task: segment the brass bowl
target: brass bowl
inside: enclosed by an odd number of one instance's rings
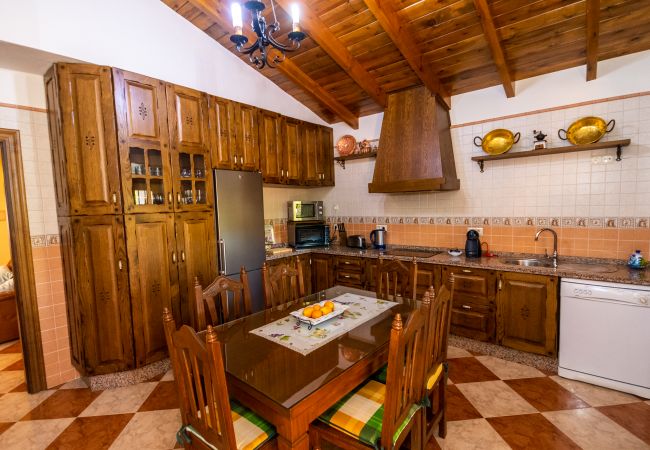
[[[474,144],[482,148],[483,151],[491,155],[497,155],[502,154],[510,150],[513,145],[519,141],[520,133],[513,134],[510,130],[504,129],[495,129],[486,134],[482,140],[479,136],[474,138]]]
[[[598,141],[607,133],[613,131],[615,124],[615,120],[613,119],[608,122],[601,118],[597,117],[589,116],[580,119],[576,121],[566,130],[562,129],[558,130],[558,137],[563,140],[567,140],[575,145],[584,145],[594,143]],[[564,138],[562,135],[564,133]]]

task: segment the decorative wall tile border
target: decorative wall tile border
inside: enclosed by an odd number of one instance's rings
[[[650,223],[650,217],[479,217],[444,216],[430,217],[398,216],[331,216],[326,219],[326,223],[365,224],[377,225],[386,224],[417,224],[440,225],[471,226],[504,226],[521,227],[590,228],[609,228],[613,229],[628,228],[648,228]],[[287,219],[265,219],[265,224],[282,225],[287,224]]]
[[[57,234],[50,234],[48,235],[37,235],[31,236],[32,247],[46,247],[51,246],[60,245],[60,236]]]

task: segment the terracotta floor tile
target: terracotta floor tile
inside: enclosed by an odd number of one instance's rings
[[[20,359],[20,360],[17,361],[12,364],[11,364],[3,369],[1,370],[24,370],[24,363],[22,357],[22,355]]]
[[[175,409],[179,408],[176,385],[175,381],[166,381],[158,383],[158,384],[140,408],[139,411],[148,411],[168,409]]]
[[[522,364],[504,360],[493,356],[477,356],[476,359],[478,360],[502,380],[522,378],[531,378],[544,376],[544,374],[535,368]]]
[[[645,442],[650,446],[650,402],[639,402],[629,404],[605,406],[596,408],[601,412],[615,422],[628,430]]]
[[[537,410],[502,381],[496,381],[467,383],[456,385],[460,391],[484,417],[491,417],[536,413]]]
[[[18,353],[7,353],[5,354],[0,354],[0,370],[25,370],[22,366],[16,369],[10,369],[9,366],[11,366],[18,362],[22,364],[22,354]]]
[[[59,388],[61,389],[85,389],[89,387],[87,383],[82,379],[84,378],[78,378],[76,379],[71,381],[64,384]]]
[[[488,418],[487,421],[513,449],[559,450],[568,449],[579,449],[581,448],[543,416],[540,414],[523,415]]]
[[[448,359],[465,357],[470,357],[473,355],[472,354],[468,352],[468,351],[457,347],[449,346],[448,349],[447,357]]]
[[[4,423],[0,423],[0,435],[14,424],[14,422],[2,422]]]
[[[445,450],[506,450],[510,448],[504,440],[488,422],[484,419],[469,420],[452,422],[448,422],[448,429],[446,438],[442,439],[437,436],[436,439],[441,448]]]
[[[588,404],[558,384],[548,377],[542,377],[538,378],[529,378],[509,380],[504,380],[506,384],[540,411],[552,411],[581,408],[589,407]]]
[[[53,389],[33,394],[29,394],[25,392],[10,393],[3,395],[0,399],[0,422],[17,422],[34,408],[54,393]]]
[[[171,410],[140,412],[136,413],[115,441],[111,448],[116,450],[123,449],[146,449],[150,450],[159,449],[167,450],[173,447],[176,441],[175,435],[181,425],[180,410]]]
[[[475,358],[473,357],[469,357],[465,358],[457,358],[448,360],[449,368],[449,377],[453,382],[454,384],[476,382],[498,380],[499,378]]]
[[[0,393],[4,393],[9,392],[25,381],[25,376],[24,371],[10,371],[6,370],[4,371],[0,371]]]
[[[52,395],[41,403],[20,420],[28,420],[51,419],[70,417],[75,418],[89,406],[102,392],[96,391],[94,392],[89,389],[79,389],[75,390],[58,390]]]
[[[454,421],[483,418],[481,415],[476,409],[465,397],[455,385],[451,386],[448,385],[446,390],[447,408],[447,421]]]
[[[557,376],[553,376],[550,378],[594,407],[637,402],[641,399],[633,395],[578,381],[564,378]]]
[[[161,379],[161,381],[172,381],[174,380],[174,376],[172,368],[165,373],[165,374]]]
[[[0,436],[0,448],[5,449],[44,449],[75,419],[71,418],[63,418],[65,419],[39,420],[20,422],[14,424]]]
[[[585,449],[594,449],[647,450],[648,446],[641,440],[594,408],[585,408],[563,411],[547,412],[541,413],[572,440]]]
[[[156,383],[151,383],[145,382],[145,383],[103,391],[80,415],[84,417],[124,413],[131,413],[136,412],[155,388]]]
[[[133,414],[118,414],[116,415],[76,418],[47,448],[52,450],[57,449],[63,450],[72,449],[96,450],[109,448],[133,416]]]
[[[11,343],[5,343],[1,348],[0,353],[4,354],[7,353],[18,353],[22,354],[22,347],[20,341],[15,341]]]
[[[11,393],[20,392],[27,392],[27,386],[25,382],[21,383],[21,384],[14,388],[10,391]]]

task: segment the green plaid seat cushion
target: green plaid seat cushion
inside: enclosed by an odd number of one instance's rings
[[[231,412],[237,446],[237,450],[253,450],[258,448],[276,435],[276,431],[274,427],[256,414],[233,400],[230,401]],[[177,434],[177,440],[179,444],[191,443],[192,438],[199,439],[209,447],[215,448],[208,442],[190,425],[183,425]]]
[[[374,373],[370,378],[384,384],[386,383],[387,375],[387,365],[384,365],[381,369]]]
[[[365,383],[338,401],[335,405],[320,416],[319,420],[368,445],[379,449],[383,417],[386,385],[374,380],[370,380]],[[396,431],[393,437],[393,442],[396,441],[420,407],[420,405],[413,405],[406,419]]]

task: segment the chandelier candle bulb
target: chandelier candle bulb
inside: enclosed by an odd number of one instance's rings
[[[300,13],[299,6],[295,3],[291,5],[292,27],[292,31],[296,32],[300,32],[301,30],[299,25]]]
[[[235,34],[239,35],[243,35],[243,27],[242,14],[241,5],[235,2],[231,4],[231,10],[232,16],[233,26],[235,30]]]

